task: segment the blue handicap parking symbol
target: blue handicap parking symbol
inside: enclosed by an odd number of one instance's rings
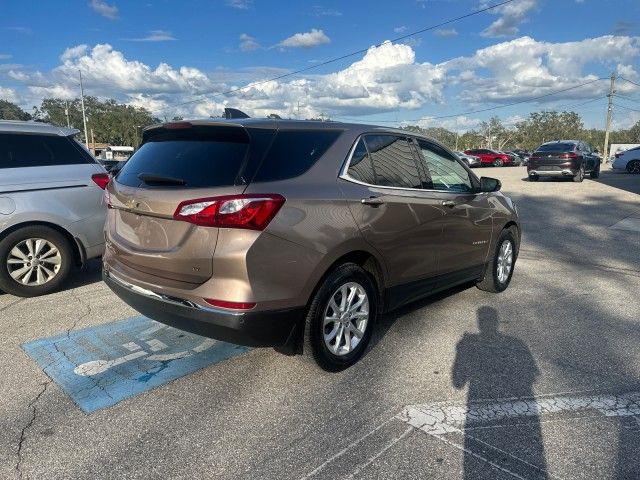
[[[122,400],[183,376],[209,365],[245,353],[249,348],[214,340],[179,330],[141,316],[100,325],[53,337],[33,341],[22,345],[25,351],[78,405],[86,414],[110,406]]]

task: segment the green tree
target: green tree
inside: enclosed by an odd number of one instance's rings
[[[29,120],[32,118],[30,114],[24,111],[17,105],[6,100],[0,99],[0,119],[5,120]]]

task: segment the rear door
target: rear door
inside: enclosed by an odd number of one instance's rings
[[[492,228],[492,209],[486,194],[478,193],[476,181],[472,174],[449,152],[437,144],[419,138],[416,143],[420,157],[429,176],[429,187],[443,212],[443,246],[439,251],[439,274],[445,284],[463,280],[480,270],[484,264],[491,238]]]
[[[411,143],[406,137],[386,134],[372,134],[361,137],[354,148],[349,168],[343,178],[350,181],[340,183],[353,215],[366,241],[379,252],[385,261],[391,285],[391,307],[428,293],[433,287],[433,280],[438,271],[438,259],[442,245],[442,227],[443,211],[438,199],[423,190],[424,177],[421,173]]]
[[[111,183],[108,190],[111,207],[107,224],[111,246],[125,265],[155,276],[196,284],[202,283],[212,277],[212,260],[218,236],[218,228],[200,226],[174,219],[173,215],[182,201],[239,194],[244,191],[274,132],[270,130],[255,131],[252,136],[242,125],[194,125],[187,123],[171,124],[145,132],[143,145],[127,162]]]

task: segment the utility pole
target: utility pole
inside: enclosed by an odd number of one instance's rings
[[[83,119],[84,129],[85,143],[88,148],[89,142],[87,131],[87,124],[85,112],[84,99],[83,87],[82,76],[80,69],[79,72],[80,81],[81,95],[81,103]]]
[[[68,101],[65,101],[65,114],[67,122],[67,127],[70,128],[69,111]]]
[[[615,91],[615,85],[616,73],[612,72],[610,79],[610,88],[608,96],[607,94],[608,100],[607,118],[606,122],[605,137],[603,152],[603,156],[601,160],[602,163],[608,161],[608,152],[609,138],[612,116],[613,110],[613,106],[612,102]]]

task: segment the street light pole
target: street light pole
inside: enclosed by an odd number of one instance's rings
[[[88,147],[89,146],[87,130],[87,124],[85,111],[83,86],[81,70],[79,70],[80,83],[81,93],[81,104],[83,119],[84,129],[85,143]]]

